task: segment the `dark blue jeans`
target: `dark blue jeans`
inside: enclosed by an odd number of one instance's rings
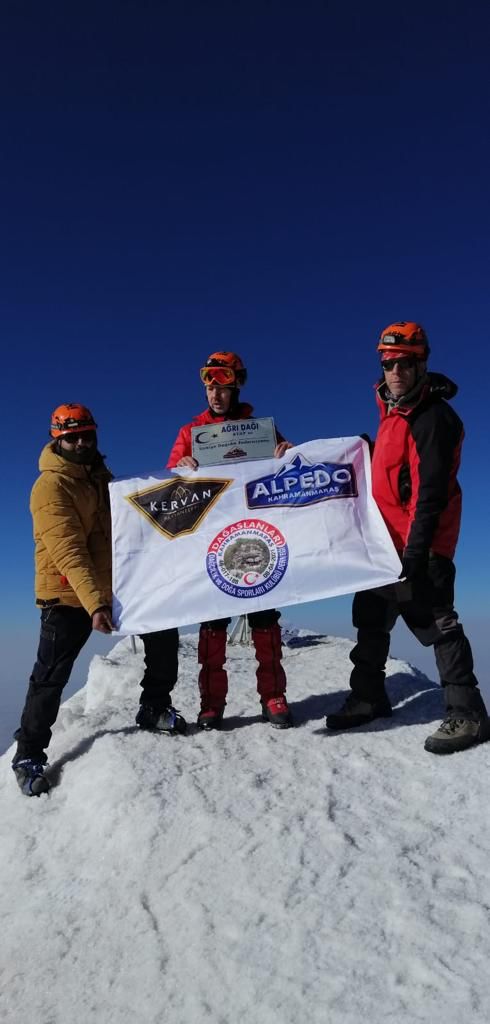
[[[51,727],[57,718],[63,690],[69,679],[75,660],[92,632],[92,617],[82,608],[74,608],[58,604],[42,609],[40,637],[36,661],[31,675],[20,727],[15,734],[18,744],[14,762],[28,757],[45,764],[47,759],[45,752],[51,740]],[[141,682],[142,692],[140,700],[150,704],[158,710],[163,710],[170,702],[169,695],[177,679],[179,638],[177,629],[170,629],[141,636],[145,650],[145,672]]]
[[[51,738],[51,728],[58,714],[62,692],[69,679],[75,660],[91,634],[92,624],[90,615],[82,608],[74,608],[60,604],[42,609],[39,645],[35,664],[31,675],[20,727],[15,734],[18,744],[14,761],[29,758],[45,763],[47,759],[45,752]]]

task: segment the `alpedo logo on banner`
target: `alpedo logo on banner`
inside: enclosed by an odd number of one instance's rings
[[[126,495],[126,499],[159,531],[169,540],[194,532],[233,480],[204,478],[198,480],[182,477],[175,477],[164,481],[145,490]]]
[[[265,595],[277,585],[283,577],[287,569],[289,554],[285,538],[275,526],[261,519],[244,519],[224,527],[209,545],[206,562],[207,571],[213,583],[224,593],[236,598],[253,598]]]
[[[298,454],[294,459],[275,474],[264,476],[248,482],[246,486],[247,504],[250,509],[267,507],[306,506],[337,498],[356,497],[358,493],[354,467],[349,463],[317,463],[313,464]]]

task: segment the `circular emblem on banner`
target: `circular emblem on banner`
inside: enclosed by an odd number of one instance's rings
[[[223,592],[237,598],[251,598],[265,595],[279,583],[287,569],[289,554],[285,538],[275,526],[263,520],[250,519],[237,522],[226,527],[218,534],[209,545],[206,562],[207,570],[212,582]]]

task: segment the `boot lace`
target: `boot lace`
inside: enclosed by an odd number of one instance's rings
[[[458,730],[466,725],[470,721],[474,721],[474,717],[469,715],[466,717],[458,717],[453,714],[449,714],[443,721],[439,727],[438,731],[447,735],[454,735]]]

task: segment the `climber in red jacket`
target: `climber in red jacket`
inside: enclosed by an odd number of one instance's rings
[[[390,717],[392,710],[384,685],[391,631],[399,615],[424,646],[433,646],[446,706],[446,717],[436,731],[425,740],[425,750],[441,755],[465,749],[490,738],[489,718],[473,670],[472,652],[454,607],[455,569],[453,559],[459,532],[461,513],[461,492],[457,477],[464,431],[462,421],[448,403],[457,392],[457,386],[442,374],[427,372],[428,341],[424,328],[414,322],[401,321],[384,328],[378,344],[382,375],[375,391],[381,420],[374,447],[372,466],[373,494],[402,562],[401,583],[355,594],[352,620],[358,631],[357,643],[350,656],[354,666],[350,681],[352,691],[341,708],[327,716],[326,728],[343,730],[366,724],[379,717]]]
[[[240,387],[245,384],[247,372],[239,356],[231,352],[215,352],[209,358],[200,372],[209,407],[180,429],[168,461],[168,468],[198,469],[198,461],[192,457],[191,434],[192,427],[204,424],[251,418],[253,411],[252,406],[240,401]],[[286,677],[281,661],[282,654],[281,631],[278,622],[281,613],[273,609],[248,614],[257,661],[257,690],[260,697],[263,717],[277,728],[286,728],[292,725],[291,713],[285,697]],[[204,730],[220,729],[226,701],[228,686],[227,673],[225,669],[227,632],[230,618],[202,622],[199,633],[198,658],[200,666],[199,683],[201,706],[197,724]],[[286,450],[293,446],[278,434],[278,443],[273,455],[280,459]]]

